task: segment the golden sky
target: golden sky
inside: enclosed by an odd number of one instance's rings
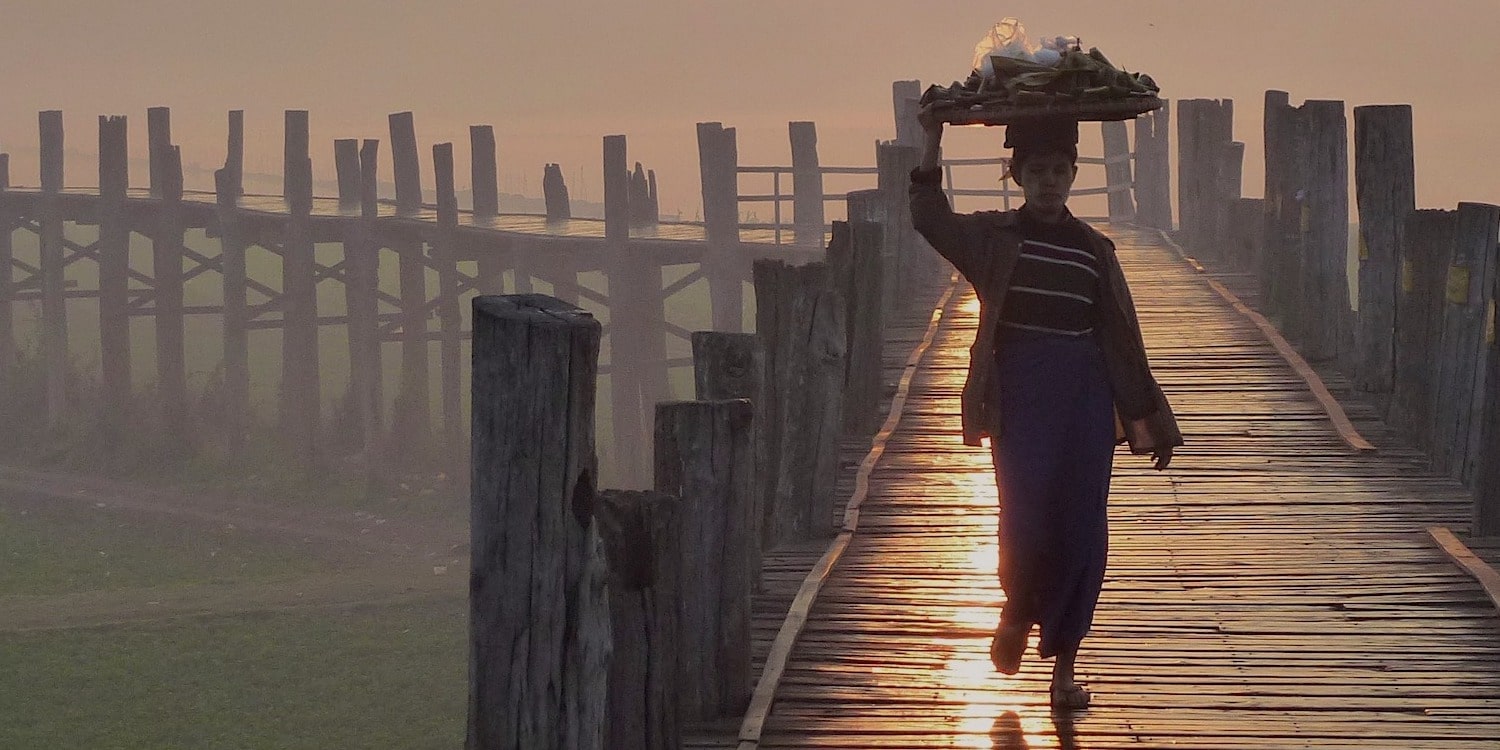
[[[1500,202],[1497,75],[1500,71],[1500,0],[1073,0],[1069,2],[718,0],[635,2],[616,0],[367,2],[176,0],[0,0],[0,150],[13,152],[12,181],[35,185],[36,111],[63,108],[68,131],[69,183],[92,183],[97,114],[129,114],[133,153],[144,156],[146,106],[170,105],[185,163],[209,169],[223,162],[225,110],[247,110],[247,170],[279,172],[282,109],[311,110],[315,171],[331,178],[334,137],[385,137],[388,112],[414,110],[429,191],[431,143],[455,141],[460,187],[467,185],[467,125],[482,122],[496,126],[503,189],[538,193],[543,164],[561,162],[575,196],[598,199],[601,136],[622,132],[630,137],[631,158],[659,171],[663,210],[693,216],[698,210],[695,122],[713,120],[739,128],[742,164],[787,164],[787,120],[815,120],[824,164],[872,164],[874,141],[892,136],[890,83],[901,78],[944,83],[966,77],[973,45],[1001,16],[1018,16],[1033,33],[1077,35],[1125,68],[1152,73],[1168,98],[1234,98],[1237,138],[1247,141],[1245,195],[1260,195],[1261,100],[1267,87],[1288,90],[1295,103],[1311,98],[1344,99],[1348,104],[1407,103],[1415,105],[1418,203],[1448,208],[1460,200]],[[953,155],[994,154],[999,134],[968,128],[950,140]],[[189,172],[188,187],[211,187],[211,172]],[[144,168],[134,169],[132,183],[145,184]]]

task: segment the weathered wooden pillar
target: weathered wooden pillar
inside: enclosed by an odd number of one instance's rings
[[[360,191],[359,140],[352,139],[336,139],[334,143],[335,164],[337,180],[339,205],[342,211],[357,209],[360,203]]]
[[[881,305],[882,272],[880,252],[883,238],[883,228],[877,217],[878,191],[854,191],[847,196],[848,220],[845,241],[839,242],[838,223],[835,224],[835,241],[829,245],[828,262],[847,306],[846,329],[847,359],[843,406],[843,420],[846,433],[861,436],[872,434],[880,424],[883,383],[883,334],[884,312]]]
[[[911,222],[909,203],[910,172],[920,162],[920,154],[917,148],[891,143],[878,143],[877,148],[877,183],[883,202],[882,214],[885,218],[881,255],[883,270],[882,306],[886,314],[891,314],[916,284],[921,283],[925,277],[916,270],[929,259],[923,256],[936,254],[918,238]],[[931,264],[936,268],[939,262],[934,260]]]
[[[1500,238],[1500,206],[1477,203],[1459,203],[1450,264],[1446,272],[1441,334],[1435,356],[1438,364],[1436,402],[1436,430],[1432,455],[1435,470],[1449,475],[1472,487],[1475,468],[1483,406],[1486,342],[1487,293],[1491,289],[1496,271],[1496,245]]]
[[[609,670],[608,725],[605,746],[613,750],[678,750],[681,746],[680,673],[679,581],[692,571],[682,551],[681,499],[664,493],[606,490],[600,493],[596,516],[609,562],[609,592],[613,646]]]
[[[41,332],[48,427],[58,427],[67,408],[68,335],[65,281],[65,256],[63,218],[60,195],[63,186],[64,140],[62,111],[52,110],[39,113],[41,194],[38,205],[41,300]]]
[[[1236,207],[1242,196],[1244,142],[1232,141],[1222,145],[1220,153],[1221,159],[1219,165],[1215,235],[1215,243],[1220,247],[1219,252],[1228,262],[1230,268],[1236,270],[1246,270],[1250,268],[1246,254],[1229,252],[1237,239],[1234,229]]]
[[[812,122],[790,122],[789,127],[791,150],[793,186],[793,207],[796,244],[821,247],[824,242],[825,227],[823,197],[823,182],[817,147],[816,125]]]
[[[409,449],[428,444],[431,436],[428,348],[427,299],[427,271],[423,242],[415,236],[401,236],[390,240],[389,244],[399,255],[399,283],[402,366],[393,417],[393,442]],[[421,209],[421,183],[413,119],[410,111],[389,115],[389,120],[398,214],[412,214]]]
[[[155,298],[153,309],[156,336],[157,372],[156,393],[166,435],[180,451],[190,450],[192,442],[185,350],[184,255],[185,216],[182,201],[182,172],[180,148],[168,144],[161,148],[157,163],[163,173],[157,176],[161,202],[156,229],[151,239]]]
[[[709,281],[713,327],[716,331],[739,332],[744,330],[743,282],[746,260],[738,255],[739,242],[738,173],[737,138],[735,128],[724,128],[721,123],[697,123],[704,225],[708,247],[704,262],[705,273]]]
[[[681,497],[681,543],[685,561],[678,584],[680,633],[679,693],[683,718],[690,721],[742,714],[748,702],[752,681],[750,653],[751,639],[750,600],[759,549],[755,539],[752,404],[744,400],[703,402],[699,401],[662,403],[655,408],[655,490]]]
[[[470,125],[472,210],[475,219],[486,219],[496,217],[499,213],[498,180],[496,142],[493,127],[489,125]]]
[[[379,268],[380,247],[376,239],[376,223],[378,216],[377,172],[379,140],[365,139],[358,154],[360,220],[350,225],[344,243],[345,264],[347,271],[345,287],[350,354],[349,411],[353,421],[351,438],[362,449],[373,477],[383,470],[377,448],[382,436],[383,417],[381,337],[378,318]]]
[[[1395,376],[1388,419],[1393,425],[1407,434],[1418,449],[1429,453],[1433,450],[1438,344],[1441,333],[1445,275],[1450,264],[1456,221],[1456,212],[1439,210],[1417,210],[1408,215],[1402,234],[1398,267],[1399,293],[1396,302],[1396,332],[1393,355]]]
[[[1302,354],[1313,360],[1335,360],[1352,347],[1343,342],[1346,333],[1352,338],[1352,316],[1346,270],[1349,219],[1348,200],[1347,127],[1343,101],[1306,101],[1302,107],[1308,124],[1307,174],[1304,231],[1306,250],[1302,289],[1306,315],[1302,329]]]
[[[1264,215],[1263,198],[1239,198],[1230,204],[1230,214],[1227,232],[1223,240],[1226,255],[1233,261],[1233,267],[1237,269],[1251,270],[1259,267],[1263,250]]]
[[[226,162],[224,168],[227,172],[227,187],[232,187],[235,191],[231,198],[237,200],[243,193],[243,161],[244,139],[244,119],[242,110],[230,110],[228,114],[228,129]]]
[[[10,388],[9,379],[16,360],[16,347],[14,327],[14,316],[12,307],[15,293],[13,275],[14,252],[12,235],[15,222],[6,194],[10,187],[9,166],[9,154],[0,153],[0,388]]]
[[[152,107],[147,109],[149,185],[150,195],[159,198],[164,195],[164,182],[168,169],[165,162],[170,158],[167,154],[172,148],[170,120],[170,107]]]
[[[923,140],[923,130],[917,120],[922,92],[920,80],[893,81],[892,94],[896,135],[895,142],[900,145],[916,147],[921,147]]]
[[[546,216],[548,220],[555,221],[565,220],[571,218],[571,210],[569,194],[560,165],[555,163],[550,163],[545,166],[543,180],[543,187]]]
[[[1480,430],[1481,441],[1476,463],[1476,484],[1472,536],[1491,537],[1500,536],[1500,342],[1497,338],[1500,318],[1500,273],[1496,273],[1486,314],[1485,339],[1486,344],[1484,389],[1485,397]]]
[[[751,403],[753,415],[754,453],[753,504],[754,542],[758,550],[765,537],[762,529],[766,510],[770,505],[769,493],[776,487],[767,468],[772,466],[769,436],[769,397],[765,355],[762,340],[758,334],[699,331],[692,334],[691,342],[694,364],[695,398],[700,401],[716,401],[730,399],[747,399]],[[752,580],[759,583],[761,557],[758,553],[753,556]]]
[[[229,460],[236,463],[244,457],[250,420],[249,385],[249,319],[247,299],[247,267],[246,258],[248,241],[240,224],[236,203],[242,192],[238,171],[233,166],[236,159],[234,122],[236,118],[231,116],[230,152],[225,167],[215,171],[216,197],[216,218],[218,226],[222,269],[224,360],[224,413],[222,426]]]
[[[473,301],[473,338],[470,623],[470,683],[466,750],[599,750],[603,748],[611,640],[606,561],[595,519],[594,399],[601,328],[589,314],[548,296],[480,296]]]
[[[629,209],[630,227],[655,227],[658,223],[658,216],[652,183],[641,162],[637,161],[629,177]]]
[[[1288,175],[1291,144],[1290,127],[1294,111],[1289,104],[1289,94],[1283,91],[1267,90],[1264,99],[1263,135],[1264,151],[1264,249],[1259,274],[1261,297],[1264,307],[1271,317],[1283,317],[1287,308],[1289,278],[1286,274],[1286,257],[1290,252],[1291,235],[1287,232],[1295,206],[1296,198]],[[1283,319],[1282,331],[1290,336],[1290,330]]]
[[[1123,121],[1101,122],[1101,126],[1108,192],[1108,215],[1111,223],[1130,223],[1136,221],[1136,209],[1132,196],[1133,176],[1131,151],[1127,127]]]
[[[130,232],[125,203],[128,186],[128,142],[126,117],[99,116],[99,186],[100,190],[98,259],[99,269],[99,311],[101,366],[103,397],[102,423],[112,444],[125,433],[131,406],[131,366],[129,290]],[[0,227],[0,231],[9,231],[7,227]]]
[[[1355,387],[1384,399],[1392,389],[1392,356],[1396,322],[1395,314],[1398,285],[1398,256],[1407,215],[1415,209],[1412,115],[1411,105],[1381,105],[1355,107],[1355,175],[1359,228],[1359,300],[1357,340],[1359,361],[1352,374]]]
[[[282,323],[283,356],[280,423],[285,443],[305,468],[314,468],[321,463],[321,402],[319,380],[318,323],[314,246],[309,225],[313,194],[309,136],[309,116],[306,110],[286,110],[285,114],[284,159],[284,196],[289,213],[282,245],[282,293],[284,300]]]
[[[845,362],[845,307],[839,293],[828,284],[828,268],[822,262],[793,267],[779,261],[761,260],[754,264],[758,331],[766,354],[768,430],[772,460],[766,479],[775,483],[762,528],[770,547],[784,541],[820,537],[832,532],[834,495],[842,421],[841,409]]]
[[[1135,119],[1135,167],[1134,194],[1136,205],[1136,223],[1142,226],[1172,230],[1169,139],[1170,103],[1165,101],[1162,108]]]
[[[669,398],[665,348],[665,319],[660,266],[636,259],[629,244],[630,194],[626,136],[606,136],[603,143],[603,175],[610,300],[611,402],[616,462],[620,481],[630,487],[648,486],[651,461],[646,437],[651,431],[650,420],[655,404]]]
[[[452,143],[434,144],[433,155],[437,200],[437,230],[432,249],[433,259],[439,269],[439,287],[437,305],[440,335],[440,369],[443,418],[444,454],[458,461],[463,442],[464,420],[460,390],[463,376],[461,359],[463,340],[460,305],[460,286],[457,262],[457,242],[458,210],[455,185]]]
[[[1202,128],[1203,113],[1211,101],[1202,99],[1178,100],[1177,109],[1178,156],[1177,161],[1177,222],[1182,246],[1192,253],[1197,253],[1197,239],[1201,230],[1202,157],[1199,144],[1203,141]]]

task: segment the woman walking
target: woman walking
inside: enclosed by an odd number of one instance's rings
[[[1039,627],[1038,654],[1055,660],[1049,695],[1055,709],[1086,708],[1090,695],[1075,679],[1075,662],[1081,642],[1088,631],[1104,577],[1108,538],[1106,504],[1115,445],[1127,441],[1133,454],[1151,455],[1158,470],[1165,469],[1182,438],[1167,400],[1151,374],[1134,307],[1111,240],[1071,215],[1066,205],[1076,172],[1078,122],[1064,119],[1031,120],[1007,126],[1005,146],[1014,150],[1010,168],[1026,199],[1020,210],[956,214],[941,189],[940,148],[944,125],[925,107],[919,117],[927,137],[920,166],[911,175],[910,201],[914,226],[974,287],[981,303],[980,322],[962,395],[962,428],[965,445],[977,446],[989,437],[999,496],[999,577],[1006,599],[991,648],[992,661],[1003,674],[1017,673],[1033,626]]]

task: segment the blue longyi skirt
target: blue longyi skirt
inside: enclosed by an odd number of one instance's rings
[[[1115,442],[1113,400],[1102,354],[1093,336],[1075,337],[1005,328],[997,347],[996,398],[999,406],[999,435],[991,444],[999,497],[999,579],[1007,595],[1001,620],[1008,623],[1032,623],[1040,626],[1039,654],[1046,659],[1078,644],[1088,632],[1103,581],[1108,547],[1107,500]]]

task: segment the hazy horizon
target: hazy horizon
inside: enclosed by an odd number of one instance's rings
[[[897,79],[944,83],[965,77],[973,45],[1001,15],[1017,16],[1036,34],[1075,34],[1125,68],[1152,73],[1168,98],[1233,98],[1237,139],[1246,141],[1245,195],[1261,195],[1261,98],[1269,87],[1290,91],[1294,103],[1317,98],[1342,99],[1351,108],[1372,102],[1414,105],[1419,206],[1451,207],[1459,201],[1500,202],[1500,176],[1489,166],[1500,149],[1487,124],[1500,112],[1489,77],[1500,57],[1488,36],[1500,23],[1500,3],[1478,0],[1419,3],[1390,0],[1256,3],[1083,0],[1063,6],[1048,2],[865,2],[855,14],[844,3],[698,1],[631,7],[594,0],[557,4],[366,3],[359,12],[290,2],[233,3],[222,0],[146,0],[131,3],[0,3],[0,69],[23,72],[0,86],[9,105],[0,116],[0,150],[12,153],[12,183],[36,184],[36,112],[47,108],[65,111],[69,184],[94,184],[96,121],[99,114],[128,114],[133,159],[145,156],[145,108],[171,106],[174,141],[182,146],[189,188],[211,189],[211,170],[223,162],[226,110],[246,110],[246,170],[271,175],[280,173],[282,110],[309,109],[315,176],[333,179],[332,140],[341,136],[382,139],[382,181],[389,181],[388,113],[414,111],[428,201],[432,199],[431,144],[454,142],[459,190],[468,189],[468,125],[492,124],[497,134],[502,191],[538,195],[543,164],[561,162],[574,198],[598,201],[601,136],[627,134],[632,158],[659,172],[662,212],[695,216],[699,205],[695,122],[716,120],[738,129],[741,164],[788,164],[787,121],[814,120],[824,165],[872,165],[874,141],[893,136],[889,85]],[[971,127],[949,139],[950,156],[997,154],[998,134]],[[145,167],[132,165],[132,184],[145,185]]]

